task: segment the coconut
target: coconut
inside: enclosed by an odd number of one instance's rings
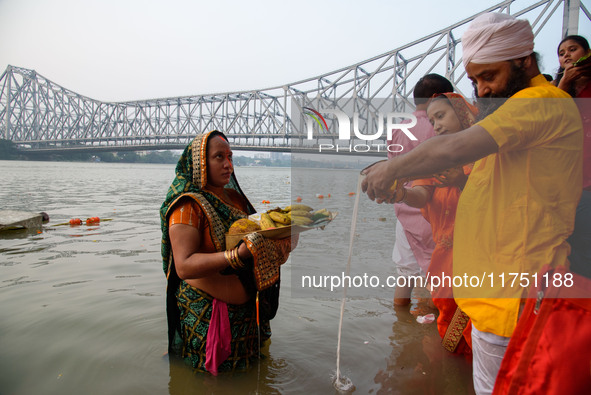
[[[243,218],[238,220],[233,223],[229,229],[228,234],[235,234],[250,233],[256,231],[261,230],[260,225],[256,222],[247,218]]]

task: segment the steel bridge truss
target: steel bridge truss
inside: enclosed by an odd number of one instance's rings
[[[504,12],[528,19],[537,35],[553,15],[562,9],[563,27],[562,35],[577,33],[579,10],[591,21],[591,12],[578,0],[541,0],[512,14],[510,7],[514,0],[506,0],[456,24],[383,54],[342,69],[283,86],[251,91],[111,103],[98,101],[73,92],[43,77],[32,70],[11,66],[0,76],[0,138],[12,141],[19,147],[30,151],[71,150],[179,149],[183,147],[197,134],[214,129],[225,131],[234,149],[244,149],[315,152],[322,141],[339,144],[337,118],[326,113],[327,128],[313,126],[313,139],[308,138],[312,121],[303,108],[311,108],[321,112],[325,109],[335,109],[349,114],[358,113],[360,134],[370,135],[376,133],[378,114],[413,111],[412,87],[421,76],[433,72],[445,75],[464,96],[471,97],[471,89],[462,66],[460,36],[472,19],[485,12]],[[372,148],[386,144],[385,134],[372,142]],[[352,138],[347,144],[368,141]]]

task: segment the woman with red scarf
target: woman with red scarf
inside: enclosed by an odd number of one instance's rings
[[[433,252],[428,272],[432,276],[453,275],[453,235],[456,209],[460,195],[470,172],[470,165],[464,167],[449,169],[435,175],[433,179],[418,180],[413,182],[411,188],[405,188],[401,182],[396,194],[396,200],[403,202],[410,206],[420,208],[424,216],[431,224],[433,236],[436,246]],[[433,301],[439,312],[437,324],[444,348],[453,353],[471,355],[471,325],[468,316],[460,310],[454,300],[451,288],[447,287],[440,287],[432,290]],[[431,99],[427,108],[427,115],[437,135],[455,133],[468,128],[473,124],[477,111],[475,107],[467,102],[461,95],[453,93],[444,93]]]

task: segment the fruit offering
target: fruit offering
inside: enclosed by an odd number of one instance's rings
[[[337,213],[322,209],[314,211],[312,207],[301,204],[294,204],[285,208],[277,207],[260,214],[260,221],[253,218],[246,218],[240,219],[234,222],[225,236],[226,248],[230,249],[236,246],[245,234],[255,232],[259,232],[265,237],[272,239],[281,239],[300,232],[317,228],[324,228],[327,224],[333,220]]]
[[[262,230],[278,228],[292,225],[307,226],[311,226],[315,223],[331,217],[331,213],[327,209],[315,210],[311,207],[303,204],[294,204],[283,208],[278,207],[261,214],[261,218],[260,225]]]

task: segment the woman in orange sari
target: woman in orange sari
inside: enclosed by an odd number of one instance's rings
[[[470,170],[469,166],[446,170],[430,179],[413,181],[411,188],[406,188],[400,182],[395,199],[413,207],[421,208],[423,215],[431,224],[433,236],[436,246],[433,252],[429,269],[430,276],[453,275],[453,234],[456,210],[461,191],[466,183]],[[468,316],[459,309],[454,300],[451,288],[447,287],[432,289],[433,302],[439,311],[437,324],[444,348],[453,353],[471,355],[471,326]],[[477,109],[466,101],[461,95],[453,93],[445,93],[434,97],[428,103],[427,114],[437,135],[458,132],[471,126],[474,122]]]
[[[292,248],[291,239],[274,240],[266,239],[258,233],[250,233],[234,248],[226,250],[225,234],[234,222],[256,212],[239,186],[234,173],[231,148],[225,135],[217,130],[197,136],[186,148],[176,166],[176,174],[161,208],[162,243],[161,247],[164,271],[167,279],[167,312],[169,335],[169,353],[180,357],[196,371],[217,375],[219,371],[244,370],[259,357],[260,345],[271,336],[269,321],[277,312],[279,292],[279,268],[287,259]]]

